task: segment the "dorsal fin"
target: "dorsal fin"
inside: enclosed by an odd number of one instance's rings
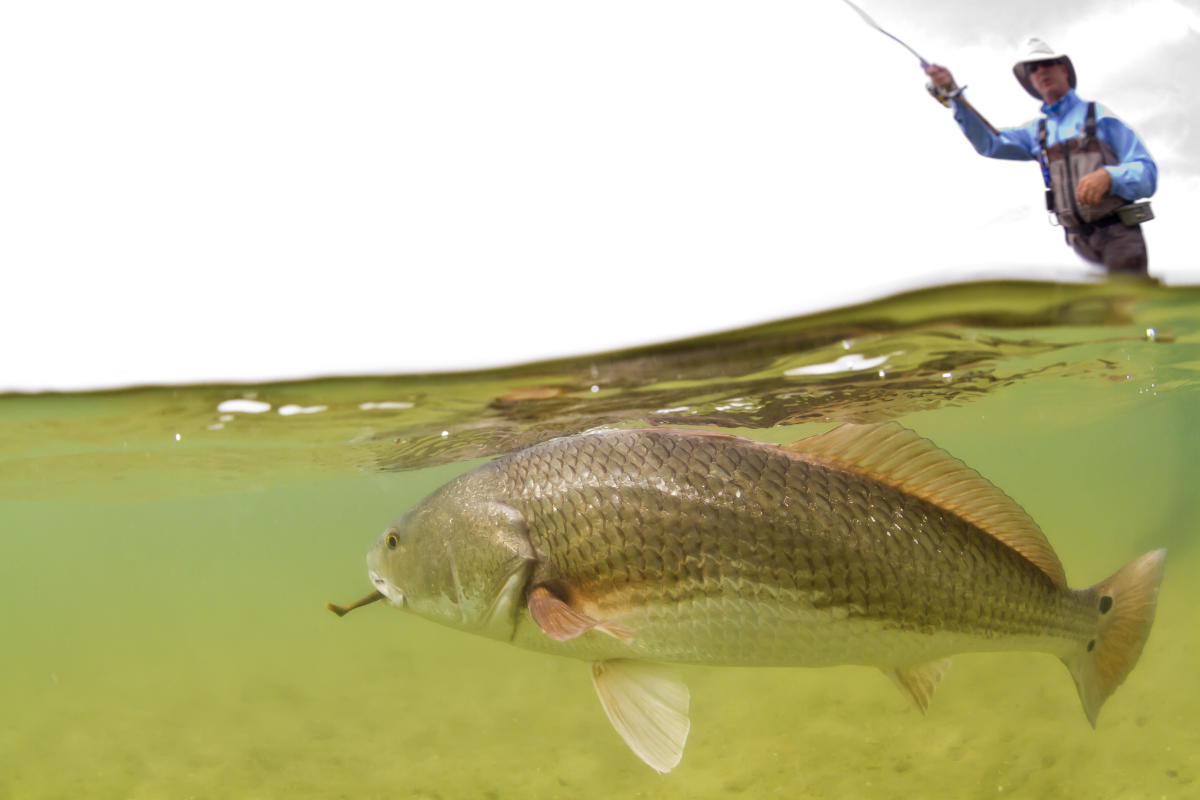
[[[1034,520],[1014,501],[974,470],[912,431],[893,422],[865,425],[846,423],[830,431],[785,446],[786,450],[813,462],[864,475],[927,501],[962,518],[1019,553],[1045,573],[1058,587],[1067,587],[1064,569],[1052,547]]]

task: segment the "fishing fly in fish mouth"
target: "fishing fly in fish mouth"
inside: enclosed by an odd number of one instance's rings
[[[1150,633],[1166,550],[1148,552],[1092,587],[1073,591],[1047,538],[1021,507],[969,467],[895,422],[870,425],[847,424],[782,447],[718,433],[667,428],[614,430],[558,439],[494,460],[440,487],[383,532],[366,557],[374,592],[349,607],[328,605],[338,615],[381,598],[440,623],[531,649],[590,661],[593,686],[612,725],[637,756],[660,773],[678,765],[690,727],[688,689],[666,663],[747,666],[871,665],[881,668],[923,712],[956,652],[1022,650],[1052,653],[1066,664],[1093,727],[1101,706],[1133,668]]]

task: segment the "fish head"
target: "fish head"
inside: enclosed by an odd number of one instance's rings
[[[401,606],[425,618],[457,628],[502,639],[511,638],[534,559],[523,516],[507,504],[444,491],[432,495],[384,530],[366,557],[371,584],[393,605]]]

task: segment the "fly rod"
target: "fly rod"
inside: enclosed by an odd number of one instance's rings
[[[966,87],[951,86],[950,91],[942,91],[942,87],[936,87],[930,82],[927,87],[930,93],[944,105],[949,106],[949,99],[954,99],[965,109],[972,114],[994,135],[998,134],[998,130],[970,104],[962,94]],[[891,33],[885,30],[862,9],[850,0],[844,0],[868,25],[901,45],[918,59],[922,68],[927,68],[932,64],[918,53],[909,45]]]

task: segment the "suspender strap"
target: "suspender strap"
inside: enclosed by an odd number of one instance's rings
[[[1096,103],[1087,103],[1087,118],[1084,122],[1084,140],[1079,144],[1085,147],[1090,140],[1096,138]]]
[[[1051,189],[1051,184],[1048,165],[1049,160],[1047,146],[1047,133],[1046,118],[1039,119],[1038,130],[1039,160],[1045,185],[1048,191]]]
[[[1053,192],[1048,163],[1049,159],[1047,147],[1047,140],[1046,119],[1042,117],[1039,121],[1038,129],[1039,161],[1045,186],[1045,198],[1047,211],[1053,214],[1055,207]]]

